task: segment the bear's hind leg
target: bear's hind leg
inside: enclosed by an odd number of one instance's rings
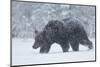
[[[87,40],[81,40],[80,43],[81,44],[88,47],[89,49],[93,49],[93,45],[92,40],[91,42],[88,38]]]

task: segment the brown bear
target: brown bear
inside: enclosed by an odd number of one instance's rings
[[[77,20],[73,18],[65,18],[67,19],[59,20],[52,20],[48,22],[48,23],[43,30],[44,31],[39,32],[35,38],[35,42],[33,46],[34,49],[36,49],[40,47],[40,53],[48,53],[52,44],[54,43],[58,43],[61,47],[63,51],[64,52],[68,52],[69,48],[69,46],[70,44],[74,52],[75,51],[79,51],[79,44],[85,45],[86,46],[90,49],[94,48],[93,47],[92,43],[89,39],[85,30],[83,26],[80,22],[80,21]]]

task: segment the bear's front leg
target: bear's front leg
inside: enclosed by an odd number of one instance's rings
[[[74,52],[75,51],[79,51],[79,42],[77,40],[73,39],[74,40],[70,41],[70,44]]]
[[[40,49],[40,53],[48,53],[50,49],[50,46],[42,46]]]

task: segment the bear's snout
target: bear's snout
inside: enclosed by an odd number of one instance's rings
[[[34,45],[32,47],[33,49],[37,49],[39,47]]]

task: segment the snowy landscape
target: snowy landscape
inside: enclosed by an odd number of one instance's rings
[[[56,4],[44,3],[30,2],[12,1],[12,65],[21,65],[38,64],[52,63],[69,62],[87,61],[94,61],[95,59],[95,25],[95,7],[93,6],[85,6],[64,4]],[[35,31],[42,31],[45,26],[48,22],[48,21],[53,20],[60,20],[65,18],[67,17],[73,17],[78,18],[79,21],[83,21],[81,23],[84,27],[90,40],[93,44],[93,49],[89,50],[86,46],[80,45],[79,47],[79,51],[76,52],[71,50],[73,49],[70,46],[69,52],[67,52],[63,53],[62,49],[59,44],[55,43],[52,45],[50,50],[49,53],[45,54],[39,54],[40,48],[36,49],[33,49],[32,47],[35,41],[35,35],[36,37]]]
[[[94,61],[95,59],[95,42],[93,38],[92,40],[94,48],[92,50],[88,50],[88,48],[81,45],[80,46],[80,51],[76,52],[73,52],[71,48],[70,48],[69,52],[63,53],[61,47],[57,44],[56,43],[52,45],[52,46],[49,53],[47,54],[41,54],[39,53],[39,49],[36,49],[38,50],[32,48],[33,42],[34,44],[34,39],[16,39],[16,38],[12,40],[12,64],[15,65],[22,65],[35,64],[39,64],[50,63],[54,63],[67,62],[71,62],[86,61]]]

